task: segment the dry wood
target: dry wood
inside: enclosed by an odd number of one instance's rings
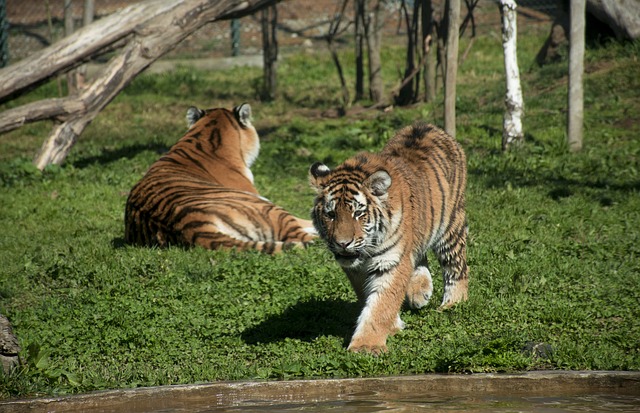
[[[459,36],[460,0],[450,0],[448,12],[448,28],[446,48],[446,67],[444,91],[445,91],[444,107],[444,128],[446,132],[455,138],[456,134],[456,111],[455,107],[458,64]]]
[[[6,131],[30,121],[54,118],[60,121],[42,147],[34,162],[40,170],[50,163],[61,163],[84,129],[95,117],[129,82],[152,63],[172,49],[183,39],[208,22],[238,17],[252,13],[265,6],[277,3],[277,0],[185,0],[178,2],[171,0],[149,0],[126,7],[120,11],[86,26],[34,56],[23,60],[0,71],[0,102],[16,95],[37,84],[74,68],[126,38],[127,46],[111,60],[97,79],[78,95],[62,99],[52,99],[7,111],[0,116],[0,131]]]
[[[7,374],[14,368],[20,364],[19,354],[21,350],[18,340],[12,330],[11,324],[7,318],[4,315],[0,314],[0,369]]]
[[[275,100],[277,91],[277,74],[278,48],[277,28],[278,18],[277,8],[275,5],[263,9],[261,17],[263,54],[263,83],[262,98],[268,101]]]
[[[28,104],[12,109],[10,109],[0,113],[0,134],[23,126],[25,123],[50,119],[61,121],[65,120],[69,115],[76,114],[85,110],[86,105],[81,101],[75,98],[60,98],[46,99]]]
[[[344,0],[339,13],[336,13],[335,17],[331,22],[327,33],[325,37],[332,59],[337,69],[341,84],[342,98],[342,105],[339,110],[340,114],[344,115],[351,104],[351,100],[349,90],[346,84],[346,80],[344,74],[339,58],[335,44],[335,40],[340,32],[340,26],[344,17],[346,16],[345,11],[349,0]]]
[[[586,0],[571,0],[570,9],[571,22],[570,25],[570,40],[568,90],[568,121],[567,140],[570,151],[575,152],[582,149],[583,139],[583,114],[584,110],[583,93],[583,81],[585,41],[585,20]]]
[[[515,0],[501,0],[499,4],[502,22],[502,39],[504,56],[506,91],[505,98],[505,110],[503,118],[503,126],[502,149],[507,150],[516,145],[520,145],[524,140],[522,121],[524,110],[524,103],[520,80],[518,63],[517,58],[517,5]]]
[[[382,101],[384,96],[384,83],[382,77],[382,62],[381,58],[382,30],[384,22],[382,16],[382,12],[383,4],[381,0],[377,0],[372,3],[365,31],[367,42],[369,79],[369,94],[370,98],[374,103],[378,103]]]

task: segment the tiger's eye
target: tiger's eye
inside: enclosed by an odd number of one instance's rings
[[[357,219],[363,216],[364,215],[364,211],[360,210],[356,210],[358,211],[355,211],[353,215],[355,219]]]
[[[332,220],[334,220],[336,216],[335,211],[333,210],[328,210],[325,212],[327,217]]]

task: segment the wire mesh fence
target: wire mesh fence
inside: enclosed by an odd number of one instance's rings
[[[41,50],[64,36],[64,0],[0,0],[0,4],[6,1],[7,30],[0,31],[0,36],[8,34],[5,51],[5,62],[13,63]],[[314,47],[315,43],[320,42],[328,27],[328,23],[339,10],[343,0],[290,0],[278,3],[279,27],[279,43],[282,51],[293,50],[297,47]],[[234,49],[232,23],[227,20],[207,24],[180,43],[167,57],[185,59],[231,56]],[[237,28],[235,34],[239,40],[238,53],[244,55],[261,54],[261,30],[259,18],[255,15],[246,17],[234,22]],[[477,36],[500,30],[500,14],[495,0],[478,0],[473,11],[473,23]],[[524,24],[548,24],[557,7],[557,0],[523,0],[519,2],[520,16]],[[388,0],[385,4],[385,21],[384,40],[391,42],[403,35],[405,28],[401,8],[401,0]],[[95,18],[99,19],[142,0],[95,0]],[[81,26],[83,11],[83,0],[72,0],[72,11],[76,29]],[[441,4],[439,0],[434,2],[435,13],[441,13]],[[469,11],[463,5],[462,17]]]
[[[6,0],[0,0],[0,67],[8,66],[8,61],[9,57],[8,52],[8,29],[9,25],[6,13]]]

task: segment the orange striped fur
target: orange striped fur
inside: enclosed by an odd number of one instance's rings
[[[318,193],[311,213],[314,225],[350,281],[362,306],[362,310],[349,346],[350,351],[379,353],[385,351],[387,337],[405,327],[398,313],[404,301],[410,308],[417,309],[426,305],[431,297],[433,290],[426,254],[429,249],[434,251],[443,269],[444,295],[440,309],[444,309],[468,298],[468,270],[466,259],[467,225],[465,210],[466,160],[464,152],[454,139],[438,128],[429,124],[419,123],[400,130],[386,145],[380,153],[359,153],[332,170],[319,162],[310,167],[310,182]]]
[[[188,109],[187,116],[190,127],[187,133],[162,157],[153,164],[145,175],[132,189],[127,200],[125,215],[125,241],[134,245],[155,246],[179,245],[188,246],[198,245],[208,249],[233,248],[240,250],[257,250],[267,253],[276,253],[286,249],[303,247],[315,237],[311,221],[299,219],[259,195],[253,183],[253,177],[250,168],[259,153],[259,137],[251,122],[251,108],[247,103],[230,110],[218,108],[204,111],[193,107]]]

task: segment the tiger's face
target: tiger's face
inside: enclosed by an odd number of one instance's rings
[[[338,168],[333,172],[325,164],[317,163],[310,168],[310,183],[318,192],[312,212],[312,219],[318,233],[326,242],[329,249],[343,268],[353,268],[363,264],[385,237],[386,222],[388,218],[385,213],[388,190],[391,183],[391,176],[383,169],[370,174],[363,172]]]

